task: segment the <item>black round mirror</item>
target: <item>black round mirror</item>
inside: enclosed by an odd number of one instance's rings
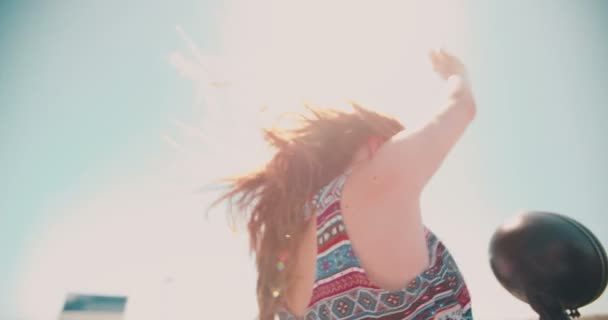
[[[578,316],[576,309],[593,302],[600,296],[606,287],[608,279],[608,259],[600,242],[585,226],[570,218],[559,214],[544,212],[527,212],[517,216],[498,228],[491,240],[490,249],[490,261],[493,272],[503,286],[518,299],[530,304],[543,320],[566,319]],[[569,316],[565,310],[570,310]]]

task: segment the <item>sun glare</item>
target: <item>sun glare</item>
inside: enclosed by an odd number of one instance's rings
[[[287,1],[267,0],[255,1],[227,0],[220,29],[222,42],[221,55],[212,57],[200,52],[182,31],[197,63],[186,63],[182,56],[174,55],[171,60],[187,75],[200,83],[199,96],[207,109],[222,109],[212,114],[226,118],[227,114],[249,115],[264,108],[267,119],[286,111],[299,111],[304,103],[345,108],[348,101],[354,101],[403,118],[404,122],[418,124],[433,113],[442,84],[432,72],[426,57],[430,49],[446,46],[466,59],[469,38],[464,5],[461,1],[448,2],[430,1],[382,1],[373,3],[365,1]],[[249,116],[241,128],[260,125]],[[222,121],[208,119],[208,122],[217,123]]]
[[[229,239],[229,231],[197,220],[203,212],[201,202],[183,195],[167,199],[167,192],[189,192],[227,174],[239,173],[264,160],[270,155],[260,139],[259,128],[271,124],[279,114],[290,111],[301,111],[304,104],[346,108],[350,100],[401,118],[409,126],[416,125],[434,113],[442,83],[434,75],[426,58],[429,49],[445,46],[466,57],[468,35],[462,2],[429,1],[324,1],[232,0],[226,2],[219,30],[222,38],[220,53],[212,56],[200,50],[187,34],[198,31],[177,29],[186,44],[187,51],[170,54],[169,60],[181,74],[195,83],[199,120],[176,119],[175,124],[181,134],[165,137],[165,141],[178,153],[170,170],[172,175],[179,175],[182,186],[176,190],[166,185],[167,179],[158,179],[164,185],[158,190],[151,186],[134,186],[118,195],[107,190],[102,202],[91,201],[84,209],[73,204],[61,209],[66,219],[52,226],[33,246],[30,268],[24,271],[25,283],[20,293],[23,309],[37,309],[41,319],[56,313],[65,293],[70,290],[89,292],[100,291],[130,295],[129,317],[135,319],[161,319],[164,312],[182,312],[184,320],[195,313],[198,299],[206,298],[209,318],[242,319],[253,315],[253,272],[242,272],[242,266],[248,263],[246,255],[236,257],[236,246],[245,248],[243,239]],[[231,300],[252,302],[240,310],[226,310],[220,292],[232,295]],[[234,275],[240,277],[240,291],[236,293],[229,287],[222,288],[222,282],[235,286]],[[138,246],[153,246],[164,250],[135,254]],[[230,261],[231,271],[224,265],[213,265],[209,261]],[[171,255],[172,264],[166,265],[164,254]],[[168,272],[171,277],[170,286],[164,282]],[[212,245],[217,242],[226,243],[220,249]],[[105,235],[105,230],[114,230],[112,235]],[[42,293],[37,288],[53,288]],[[148,220],[142,225],[142,212]],[[47,271],[37,268],[47,265]],[[207,288],[218,288],[211,293]]]

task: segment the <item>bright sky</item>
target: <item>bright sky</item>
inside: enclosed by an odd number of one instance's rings
[[[608,73],[607,4],[601,1],[545,1],[529,2],[445,1],[326,1],[230,0],[183,1],[163,5],[141,0],[126,5],[116,0],[87,4],[73,0],[45,3],[0,4],[1,71],[0,78],[0,166],[6,179],[0,201],[0,272],[6,276],[0,284],[0,319],[51,319],[59,314],[66,292],[130,295],[126,319],[252,319],[255,313],[254,274],[243,233],[232,233],[219,210],[206,220],[203,212],[212,196],[210,179],[250,168],[269,156],[259,140],[257,128],[278,113],[299,108],[303,102],[344,106],[349,99],[398,116],[410,127],[419,125],[435,112],[443,87],[431,71],[425,55],[429,48],[444,46],[462,56],[469,67],[479,105],[479,116],[425,193],[423,205],[425,221],[449,246],[470,286],[476,319],[527,319],[534,314],[500,287],[489,270],[487,247],[494,228],[517,211],[527,209],[550,210],[570,215],[588,226],[604,244],[608,243],[607,208],[603,190],[607,190],[608,129],[601,120],[608,117],[604,75]],[[582,313],[608,311],[608,299],[604,295]]]

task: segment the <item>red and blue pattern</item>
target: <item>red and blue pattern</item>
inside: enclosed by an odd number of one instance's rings
[[[343,222],[340,206],[341,191],[347,175],[340,176],[319,191],[313,201],[317,222],[317,243],[318,251],[316,267],[316,279],[314,284],[312,297],[305,316],[305,320],[354,320],[365,319],[396,320],[472,320],[470,297],[465,283],[452,256],[431,231],[425,229],[430,258],[429,267],[410,282],[406,288],[396,291],[389,291],[382,289],[369,280],[361,266],[360,262],[354,252]],[[280,320],[293,320],[298,319],[283,309],[278,315]]]

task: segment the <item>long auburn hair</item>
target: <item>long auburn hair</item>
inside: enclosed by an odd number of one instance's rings
[[[273,319],[282,302],[283,295],[294,280],[295,258],[295,251],[302,237],[310,206],[310,201],[318,190],[344,171],[351,161],[357,150],[371,137],[388,139],[403,129],[402,123],[394,119],[366,109],[353,103],[353,112],[347,112],[330,109],[307,108],[310,114],[299,114],[300,126],[286,130],[274,129],[264,129],[264,138],[276,151],[273,157],[260,169],[245,175],[224,179],[228,184],[228,191],[216,200],[211,207],[225,201],[229,201],[229,208],[237,208],[236,216],[246,217],[251,251],[255,254],[258,276],[256,288],[260,320]],[[234,218],[235,213],[230,211]]]

